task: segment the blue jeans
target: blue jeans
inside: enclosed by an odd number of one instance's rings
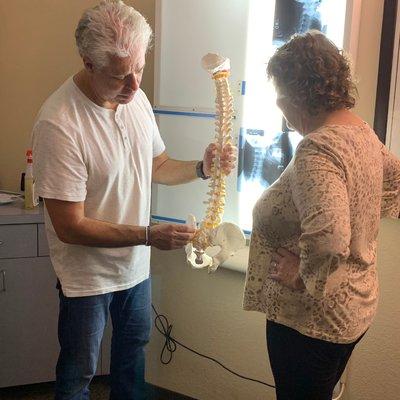
[[[151,280],[147,279],[134,287],[126,290],[99,295],[84,297],[65,297],[60,289],[60,307],[58,331],[59,342],[61,347],[56,369],[56,400],[89,400],[89,384],[96,371],[103,332],[110,312],[113,329],[111,349],[110,379],[111,385],[110,400],[139,400],[146,399],[146,390],[144,378],[145,364],[145,347],[149,340],[151,325]]]

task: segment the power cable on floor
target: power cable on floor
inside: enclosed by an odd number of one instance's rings
[[[180,342],[171,336],[173,325],[168,323],[169,322],[166,316],[158,313],[153,304],[152,305],[153,310],[156,316],[154,322],[156,329],[165,337],[165,342],[163,348],[161,352],[160,359],[161,363],[165,365],[169,364],[172,360],[173,354],[177,349],[177,345],[178,345],[191,352],[199,356],[214,362],[232,374],[242,379],[258,383],[271,388],[275,388],[275,386],[259,380],[247,377],[237,373],[223,365],[222,363],[215,359],[209,356],[202,354]]]

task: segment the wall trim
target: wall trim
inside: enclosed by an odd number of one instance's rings
[[[378,78],[376,96],[375,114],[374,119],[374,129],[380,139],[384,144],[386,141],[386,137],[389,113],[390,91],[392,71],[396,22],[397,16],[397,8],[398,0],[385,0],[384,5],[384,12],[383,17],[380,50],[379,63]]]

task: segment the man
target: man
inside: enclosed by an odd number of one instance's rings
[[[136,11],[121,1],[107,0],[84,13],[76,30],[76,42],[85,67],[64,83],[42,106],[33,130],[33,151],[36,159],[35,174],[38,194],[44,198],[46,207],[45,220],[52,261],[60,284],[59,340],[61,348],[56,370],[56,400],[89,399],[89,384],[96,370],[100,345],[109,310],[112,319],[113,331],[111,354],[111,399],[126,400],[145,398],[144,381],[144,348],[149,339],[151,298],[149,273],[150,245],[165,250],[181,248],[193,238],[194,230],[186,226],[171,224],[149,226],[151,182],[174,185],[209,176],[215,145],[207,146],[202,162],[172,160],[167,155],[149,103],[140,86],[147,51],[152,33],[145,19]],[[233,147],[227,146],[223,151],[222,166],[227,174],[233,169],[235,159]]]

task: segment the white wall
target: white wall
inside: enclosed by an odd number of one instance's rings
[[[399,338],[400,328],[400,255],[399,241],[400,235],[400,220],[387,220],[381,232],[379,246],[378,259],[380,286],[381,291],[378,312],[374,322],[352,357],[348,379],[348,389],[344,400],[395,400],[400,399],[400,342]]]
[[[245,274],[222,269],[210,276],[205,270],[197,271],[193,270],[186,265],[186,259],[183,251],[165,252],[154,250],[152,259],[153,297],[154,304],[160,313],[164,313],[173,325],[173,336],[188,346],[216,358],[230,368],[242,374],[273,383],[273,379],[269,370],[265,348],[265,318],[262,314],[245,312],[241,308],[242,296]],[[220,367],[180,349],[176,352],[172,363],[167,366],[161,365],[158,360],[163,343],[162,336],[155,331],[149,348],[148,359],[148,380],[156,385],[200,399],[208,400],[239,399],[273,399],[273,389],[266,390],[259,385],[245,382],[238,378],[232,377]]]
[[[0,101],[0,188],[14,191],[19,189],[20,177],[25,168],[25,152],[30,143],[30,135],[35,117],[45,99],[68,77],[82,68],[82,62],[78,54],[74,41],[74,32],[80,17],[84,10],[97,4],[100,0],[14,0],[10,1],[0,0],[0,85],[2,95]],[[148,18],[150,24],[154,27],[154,18],[155,0],[124,0],[129,4],[134,6]],[[153,59],[154,55],[151,51],[146,59],[147,63],[142,85],[151,100],[153,96]]]

